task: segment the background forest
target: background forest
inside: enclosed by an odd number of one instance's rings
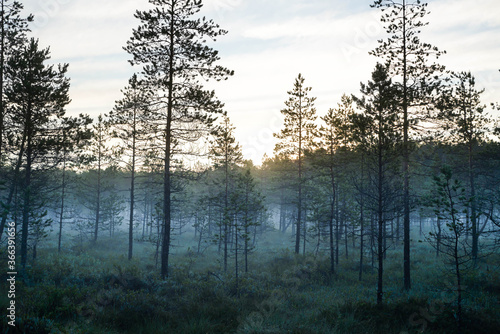
[[[438,60],[446,52],[419,39],[426,26],[427,4],[416,0],[378,0],[370,5],[381,16],[387,35],[370,54],[378,59],[369,80],[360,84],[359,91],[346,94],[329,111],[316,110],[314,91],[301,73],[291,82],[281,112],[284,121],[272,156],[265,156],[260,165],[244,158],[230,115],[212,88],[236,74],[223,63],[213,43],[228,32],[204,16],[201,0],[149,0],[151,8],[134,13],[138,24],[124,48],[135,71],[112,110],[94,119],[87,115],[66,115],[66,108],[71,101],[67,64],[50,64],[50,55],[29,32],[34,16],[24,14],[21,2],[1,0],[0,100],[0,259],[5,265],[1,284],[0,307],[8,312],[1,319],[4,333],[497,333],[499,328],[500,261],[498,249],[500,224],[500,105],[485,105],[473,73],[448,71]],[[15,271],[15,297],[9,281]],[[14,315],[8,310],[14,300]]]

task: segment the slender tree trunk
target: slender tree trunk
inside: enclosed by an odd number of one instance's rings
[[[400,217],[399,212],[396,212],[397,216],[396,221],[396,241],[399,245],[400,237]]]
[[[377,297],[377,305],[382,304],[383,296],[383,263],[384,259],[383,242],[383,214],[382,216],[380,207],[379,206],[378,219],[378,238],[377,236],[378,252],[377,256],[378,258],[378,264]]]
[[[407,55],[408,51],[406,45],[406,36],[407,32],[406,19],[406,0],[403,0],[403,62],[403,123],[403,157],[404,191],[403,197],[404,207],[404,220],[403,224],[404,234],[404,289],[408,291],[411,287],[410,258],[410,208],[409,181],[410,177],[409,170],[409,130],[408,107],[408,90]]]
[[[385,261],[387,257],[387,252],[385,250],[389,249],[387,247],[387,224],[385,220],[384,219],[383,230],[383,243],[384,255],[383,257]]]
[[[29,230],[29,217],[31,202],[31,161],[31,152],[30,145],[28,145],[27,158],[28,159],[26,169],[25,176],[23,208],[22,217],[22,223],[21,246],[21,265],[24,271],[26,266],[28,253],[27,249]]]
[[[359,276],[359,281],[362,281],[363,270],[364,250],[364,207],[363,202],[360,209],[360,255]]]
[[[284,199],[284,191],[281,187],[280,192],[280,208],[279,227],[279,231],[283,233],[284,233],[285,228],[285,224]]]
[[[128,256],[128,260],[131,260],[133,255],[133,236],[134,214],[135,190],[135,176],[136,154],[136,108],[134,105],[133,117],[132,152],[131,172],[130,197],[130,201],[129,224],[129,239]]]
[[[372,212],[370,212],[370,251],[371,265],[372,269],[374,268],[375,264],[374,259],[375,255],[375,232],[376,234],[375,227],[375,219],[374,215],[376,215]]]
[[[95,223],[94,238],[94,242],[96,242],[98,237],[99,226],[100,222],[100,215],[101,193],[101,153],[102,137],[99,139],[98,158],[97,182],[97,193],[96,204]],[[99,134],[100,137],[103,134]]]
[[[303,253],[304,257],[306,253],[307,233],[307,222],[308,221],[304,220],[303,225]],[[307,217],[307,212],[308,211],[304,210],[304,217]]]
[[[472,248],[472,257],[475,263],[477,261],[478,253],[479,241],[479,237],[477,220],[477,216],[475,183],[474,173],[473,158],[473,141],[470,140],[468,150],[468,162],[469,180],[470,186],[471,208],[470,206],[471,212]]]
[[[218,254],[220,254],[222,249],[223,240],[224,239],[219,237],[218,240]],[[219,236],[222,236],[223,234],[223,224],[219,224]],[[219,214],[219,221],[222,222],[223,222],[223,215],[221,211]]]
[[[9,212],[9,207],[11,206],[13,198],[17,188],[20,177],[20,169],[22,164],[23,158],[25,151],[26,143],[28,132],[26,126],[23,131],[23,135],[20,148],[17,159],[13,177],[8,196],[7,200],[4,204],[4,208],[2,211],[2,219],[0,225],[0,236],[2,236],[5,227]]]
[[[147,201],[145,198],[144,209],[143,207],[144,213],[144,214],[142,218],[142,239],[145,239],[145,236],[147,232],[146,225],[147,220],[148,206]]]
[[[155,254],[155,265],[156,269],[158,267],[158,263],[160,251],[160,248],[162,244],[162,240],[164,233],[164,225],[160,219],[158,219],[156,220],[157,236]]]
[[[383,202],[384,202],[383,193],[384,178],[383,171],[383,160],[382,137],[382,129],[381,125],[382,121],[382,116],[379,112],[379,122],[378,145],[378,182],[377,186],[378,190],[377,202],[378,202],[377,214],[378,218],[378,235],[377,239],[378,253],[378,273],[377,296],[377,305],[382,304],[383,296],[383,265],[385,252],[384,249],[384,237],[385,233],[384,214],[383,209],[384,211]]]
[[[347,221],[344,217],[344,230],[345,248],[345,258],[347,259],[349,258],[348,245],[348,230]]]
[[[244,240],[245,246],[245,255],[244,253],[245,259],[245,273],[249,272],[248,271],[248,252],[249,254],[248,243],[249,239],[248,234],[248,228],[249,227],[245,226],[245,242]]]
[[[236,290],[236,294],[239,299],[239,278],[238,273],[239,269],[238,264],[238,235],[237,220],[235,217],[235,274]]]
[[[456,315],[457,320],[458,334],[462,334],[462,293],[461,276],[460,265],[459,242],[459,236],[455,230],[454,254],[455,270],[457,281],[457,317]],[[456,230],[456,223],[454,223]]]
[[[298,180],[299,184],[298,195],[298,212],[296,234],[296,238],[295,253],[299,255],[300,249],[301,228],[302,220],[302,144],[303,146],[302,139],[302,98],[300,95],[299,100],[299,136],[298,159]]]
[[[337,267],[339,264],[339,250],[340,236],[340,232],[339,227],[340,229],[339,222],[340,218],[339,211],[339,204],[338,197],[335,204],[335,217],[336,215],[335,234],[336,241],[335,250],[335,255]]]
[[[62,174],[62,181],[61,202],[61,208],[59,225],[58,246],[58,252],[59,254],[61,250],[62,234],[64,215],[65,203],[65,199],[66,177],[66,149],[64,149],[63,165]]]
[[[167,122],[165,132],[165,144],[164,187],[163,191],[164,195],[163,204],[163,215],[164,225],[161,255],[161,276],[164,280],[169,274],[169,255],[171,226],[171,175],[170,171],[171,159],[172,123],[173,107],[173,85],[174,75],[173,70],[175,51],[174,47],[175,39],[175,33],[174,18],[172,17],[170,21],[170,30],[169,35],[170,37],[168,83]],[[171,4],[171,16],[175,11],[175,4],[174,0]]]
[[[26,162],[24,184],[24,193],[22,223],[21,246],[21,265],[24,272],[26,266],[28,253],[29,218],[31,202],[31,188],[32,150],[33,128],[32,120],[31,119],[32,115],[31,104],[28,100],[28,104],[26,116],[27,139]]]
[[[330,204],[330,210],[329,231],[329,235],[330,257],[330,271],[332,275],[335,274],[335,259],[334,236],[334,224],[333,224],[335,212],[336,189],[335,182],[335,178],[333,166],[333,161],[329,162],[331,163],[330,169],[330,173],[332,192],[332,196]],[[333,160],[333,153],[331,148],[330,152],[331,158]]]
[[[298,197],[298,214],[295,234],[296,236],[295,253],[299,255],[300,249],[301,230],[302,220],[302,158],[300,153],[299,153],[298,182],[299,182]],[[299,152],[300,152],[301,148],[299,148]]]
[[[395,245],[395,239],[394,241],[395,235],[394,220],[393,217],[390,221],[390,227],[391,231],[390,235],[391,241],[391,245],[394,249]]]
[[[228,160],[228,149],[226,145],[225,152],[225,166],[224,164],[225,172],[225,185],[224,208],[224,222],[223,220],[224,228],[224,272],[228,271],[227,270],[228,260],[228,236],[229,230],[228,232],[229,219],[228,214],[229,206],[228,202],[229,190]]]
[[[245,205],[245,212],[244,223],[245,221],[244,230],[245,235],[244,244],[244,248],[245,268],[245,273],[249,272],[248,271],[248,256],[249,248],[248,250],[249,232],[248,234],[249,219],[248,215],[249,209],[249,191],[248,186],[246,190]]]

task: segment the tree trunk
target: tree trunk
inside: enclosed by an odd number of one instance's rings
[[[404,208],[404,219],[403,223],[404,235],[404,289],[407,291],[411,289],[410,257],[410,208],[409,185],[409,180],[410,176],[409,171],[409,130],[408,107],[408,90],[407,55],[408,51],[406,45],[406,33],[407,29],[406,24],[406,0],[403,0],[403,62],[403,123],[403,154],[404,192],[403,196]]]
[[[61,249],[62,234],[63,224],[64,215],[65,199],[66,177],[66,150],[64,150],[63,164],[62,175],[62,181],[61,202],[61,208],[59,225],[58,246],[58,253],[60,253]]]
[[[301,228],[302,220],[302,143],[302,98],[300,95],[299,100],[299,132],[298,130],[299,136],[298,159],[298,179],[299,185],[298,194],[298,212],[296,234],[296,238],[295,253],[299,255],[300,249]]]
[[[19,152],[15,168],[14,173],[7,200],[4,204],[4,208],[2,212],[2,219],[0,225],[0,236],[2,236],[5,227],[9,212],[9,208],[12,203],[13,198],[17,188],[20,177],[20,169],[22,164],[23,158],[25,151],[26,142],[28,134],[28,128],[23,129],[23,135]]]
[[[229,192],[228,185],[229,187],[228,170],[228,153],[227,148],[226,146],[225,155],[226,153],[225,160],[225,166],[224,164],[225,172],[225,185],[224,208],[224,222],[223,220],[224,228],[224,272],[227,272],[228,252],[228,235],[229,231],[228,230],[229,220],[228,213],[229,207],[228,200]]]
[[[473,143],[472,140],[469,144],[469,148],[468,166],[469,174],[471,205],[470,210],[471,208],[471,215],[472,249],[472,257],[475,263],[477,260],[478,255],[479,237],[477,219],[476,197],[475,186],[474,170],[473,161]]]
[[[384,213],[384,209],[383,205],[384,201],[383,184],[384,186],[383,161],[382,133],[382,129],[381,125],[382,121],[382,116],[379,112],[379,122],[378,145],[378,185],[377,183],[378,193],[377,199],[378,205],[377,211],[378,221],[378,235],[377,239],[378,253],[378,273],[377,296],[377,305],[381,305],[383,298],[383,264],[385,252],[385,234]]]
[[[98,237],[98,233],[100,220],[100,215],[101,193],[101,151],[102,139],[99,139],[98,165],[97,176],[97,193],[96,204],[95,223],[94,238],[94,242],[96,242]],[[103,134],[99,134],[100,136]]]
[[[161,277],[164,279],[168,277],[169,254],[171,225],[171,176],[170,172],[171,156],[172,126],[173,104],[173,85],[174,75],[173,70],[175,50],[175,24],[174,26],[175,19],[171,16],[169,34],[170,38],[169,53],[168,89],[167,118],[165,133],[165,144],[164,179],[164,183],[163,216],[164,224],[161,258]],[[174,15],[176,2],[171,2],[171,15]]]
[[[129,226],[129,239],[128,256],[128,260],[131,260],[133,255],[133,236],[134,214],[135,190],[135,181],[136,147],[136,108],[134,105],[133,118],[133,123],[132,146],[132,161],[131,168],[130,201]]]
[[[28,253],[29,218],[31,202],[31,184],[32,152],[33,126],[31,118],[32,116],[31,104],[29,100],[26,115],[26,125],[27,139],[26,162],[24,184],[24,191],[22,223],[21,246],[21,265],[24,272],[26,266]]]
[[[333,166],[330,167],[330,172],[332,192],[332,196],[330,206],[330,210],[329,231],[329,235],[330,257],[330,271],[332,275],[335,274],[335,259],[334,236],[334,224],[333,224],[335,212],[335,199],[336,195],[335,178],[334,173]]]
[[[349,258],[348,247],[348,229],[347,222],[344,216],[344,230],[345,248],[345,258],[347,259]]]
[[[360,212],[361,210],[360,217],[360,256],[359,275],[359,281],[362,281],[363,268],[364,248],[364,209],[363,200],[361,205]]]
[[[339,219],[340,221],[339,212],[339,202],[337,198],[335,205],[335,216],[336,216],[335,233],[336,242],[335,249],[335,253],[336,263],[338,267],[339,261],[339,246],[340,240]]]
[[[237,220],[235,217],[235,274],[236,290],[236,294],[239,299],[239,288],[238,265],[238,235]]]

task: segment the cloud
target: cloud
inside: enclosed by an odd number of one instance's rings
[[[246,155],[259,161],[264,152],[271,154],[275,143],[271,133],[279,131],[282,119],[279,113],[298,73],[302,73],[317,99],[316,108],[321,116],[331,107],[335,107],[343,94],[359,93],[359,82],[367,82],[377,59],[367,54],[377,45],[377,40],[386,37],[379,19],[381,11],[369,8],[370,1],[346,0],[206,0],[201,14],[213,19],[230,32],[212,45],[221,52],[221,63],[237,73],[226,82],[208,84],[226,105]],[[72,79],[71,95],[73,102],[68,108],[69,113],[86,112],[93,115],[109,111],[134,70],[126,61],[131,58],[122,48],[139,22],[132,16],[138,7],[147,8],[147,0],[34,0],[25,2],[26,13],[34,13],[40,21],[33,26],[33,35],[40,38],[41,45],[50,45],[54,62],[66,62],[70,64],[69,75]],[[453,70],[471,70],[478,78],[478,86],[487,88],[486,102],[500,101],[500,45],[497,41],[500,34],[500,3],[496,0],[431,0],[429,5],[430,15],[424,18],[431,23],[422,29],[421,41],[430,42],[449,53],[438,60]]]

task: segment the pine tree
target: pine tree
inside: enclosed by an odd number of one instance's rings
[[[83,159],[86,166],[90,168],[89,173],[95,178],[82,185],[90,190],[89,198],[91,210],[94,214],[93,225],[93,235],[92,239],[95,243],[98,238],[102,217],[101,207],[104,199],[104,193],[110,186],[103,181],[104,177],[103,174],[112,159],[112,153],[109,144],[110,135],[109,128],[109,124],[104,118],[102,114],[100,114],[97,119],[97,123],[93,125],[92,133],[92,137],[89,143],[89,154]]]
[[[251,227],[261,226],[260,219],[264,211],[263,200],[262,194],[256,188],[256,184],[250,170],[251,165],[247,165],[244,169],[239,171],[235,177],[235,183],[234,190],[230,196],[230,212],[234,219],[234,237],[235,270],[236,290],[239,297],[239,260],[240,248],[243,252],[244,260],[244,271],[248,273],[248,257],[251,250],[250,243]],[[242,246],[239,245],[242,241]]]
[[[133,253],[133,234],[136,179],[136,171],[140,161],[140,156],[144,157],[148,138],[148,128],[147,124],[150,117],[149,108],[151,97],[148,90],[143,88],[136,74],[135,73],[129,81],[129,85],[123,92],[124,98],[117,102],[114,109],[109,113],[109,122],[112,127],[112,136],[120,140],[119,147],[120,155],[128,158],[126,162],[131,174],[130,185],[129,238],[128,259],[131,260]]]
[[[28,23],[34,20],[32,14],[25,18],[20,16],[23,6],[19,1],[0,0],[0,166],[3,166],[4,155],[4,129],[6,125],[5,121],[7,109],[6,110],[5,89],[5,73],[7,62],[26,41],[26,34],[29,30]],[[2,234],[3,227],[0,231],[0,237]]]
[[[65,203],[68,179],[67,181],[67,170],[73,166],[77,165],[82,153],[83,148],[91,137],[91,133],[88,127],[92,122],[91,118],[85,115],[79,115],[79,117],[65,117],[61,119],[61,125],[57,131],[60,143],[61,143],[59,164],[61,171],[61,188],[59,222],[58,245],[58,252],[62,251],[61,250],[63,223],[65,216]]]
[[[48,67],[45,63],[49,58],[49,49],[39,50],[37,39],[31,39],[16,55],[9,60],[7,71],[7,75],[9,79],[9,85],[6,89],[6,94],[11,112],[11,124],[8,135],[9,141],[15,143],[18,151],[16,164],[16,172],[24,165],[22,181],[23,204],[21,246],[21,266],[25,267],[27,259],[28,231],[34,196],[32,180],[34,170],[44,166],[40,161],[49,155],[59,144],[57,138],[54,134],[59,126],[57,121],[64,116],[64,108],[70,101],[68,94],[70,80],[65,77],[68,65],[59,65],[56,70],[52,65]],[[13,183],[19,182],[14,178]]]
[[[295,237],[295,253],[298,254],[300,250],[300,242],[302,230],[303,216],[303,192],[304,154],[306,147],[312,143],[316,137],[316,111],[314,104],[316,98],[307,96],[312,88],[304,86],[304,78],[300,73],[295,81],[293,90],[288,92],[289,98],[285,103],[286,108],[280,111],[285,117],[284,123],[285,127],[280,133],[274,134],[275,137],[281,140],[275,147],[275,153],[284,155],[297,160],[297,217]]]
[[[9,122],[8,103],[5,94],[6,87],[9,83],[9,78],[6,72],[7,64],[8,60],[19,50],[26,41],[26,34],[29,30],[28,25],[33,19],[32,14],[25,18],[21,17],[20,13],[24,7],[19,1],[0,0],[0,166],[1,172],[0,186],[9,183],[7,178],[15,179],[19,179],[19,168],[14,167],[14,171],[9,171],[4,167],[7,157],[5,152],[7,148],[6,131],[7,127],[12,126]],[[0,237],[2,237],[7,217],[12,202],[16,184],[11,182],[8,188],[7,197],[0,199],[2,211],[2,216],[0,226]],[[13,172],[14,176],[7,176]]]
[[[193,142],[201,137],[205,128],[213,122],[212,113],[221,112],[222,104],[217,100],[213,91],[205,91],[201,83],[206,79],[225,80],[234,72],[215,64],[219,59],[218,52],[207,45],[207,39],[213,40],[227,33],[211,20],[203,18],[195,18],[203,6],[201,0],[149,0],[155,8],[149,10],[136,12],[135,17],[141,21],[141,25],[133,31],[133,35],[124,49],[133,56],[131,65],[142,65],[144,81],[157,96],[155,103],[158,109],[156,119],[162,132],[164,173],[163,210],[163,227],[161,273],[162,277],[168,277],[168,271],[171,223],[171,170],[174,154],[180,153],[183,149],[178,145],[186,141]]]
[[[371,211],[376,213],[378,226],[377,241],[378,274],[377,295],[377,304],[381,304],[383,299],[383,263],[385,252],[385,239],[386,222],[390,214],[394,211],[395,201],[398,195],[394,184],[395,168],[397,160],[397,149],[401,141],[399,132],[397,107],[398,91],[388,76],[388,68],[378,63],[372,75],[372,81],[361,85],[362,99],[355,99],[364,113],[353,117],[353,133],[356,141],[362,145],[367,154],[369,173],[368,196],[371,200]]]
[[[449,266],[449,270],[456,280],[457,304],[457,309],[454,315],[457,322],[457,333],[462,333],[463,322],[462,305],[463,291],[464,293],[463,279],[465,272],[469,269],[475,258],[467,241],[465,236],[468,229],[466,225],[463,221],[463,213],[470,204],[471,199],[467,197],[466,190],[457,179],[454,179],[452,169],[448,165],[441,168],[441,174],[434,177],[435,188],[432,195],[435,212],[439,219],[446,223],[446,227],[441,238],[441,251],[445,256],[445,264]],[[431,241],[437,237],[432,232],[429,237]]]
[[[338,243],[339,227],[337,218],[335,236],[336,244],[334,247],[334,222],[336,216],[337,192],[338,186],[337,181],[339,172],[338,167],[338,152],[343,148],[345,149],[349,131],[349,118],[354,112],[352,104],[352,98],[346,95],[343,95],[337,109],[330,108],[326,115],[321,118],[325,124],[320,129],[322,145],[325,151],[325,159],[320,163],[323,167],[328,169],[328,173],[330,181],[330,201],[329,224],[330,273],[335,274],[335,258],[338,257]]]
[[[224,271],[227,271],[228,251],[229,236],[232,217],[231,218],[230,201],[231,184],[235,182],[231,179],[234,179],[235,167],[242,162],[242,157],[241,148],[234,138],[234,131],[235,129],[227,116],[224,116],[219,127],[213,132],[215,139],[213,146],[211,150],[212,156],[215,162],[216,167],[221,168],[223,173],[223,197],[224,201],[223,206],[223,219],[222,223],[223,229],[223,234],[221,237],[223,238],[224,254]]]
[[[472,239],[472,256],[477,260],[479,247],[478,210],[477,211],[478,203],[476,191],[476,151],[481,142],[484,141],[489,130],[489,126],[492,122],[486,115],[485,111],[486,106],[481,104],[481,94],[485,91],[475,89],[475,77],[469,72],[453,73],[450,83],[450,87],[444,97],[445,101],[442,106],[443,109],[438,117],[442,121],[448,135],[448,140],[455,144],[465,144],[466,148],[467,174],[469,190],[469,195],[471,199],[470,210],[470,215]]]
[[[376,0],[372,7],[381,8],[383,12],[381,20],[386,26],[386,31],[391,36],[384,40],[379,40],[380,44],[371,54],[383,59],[390,65],[390,75],[401,80],[393,83],[400,85],[402,96],[399,105],[403,121],[403,185],[404,193],[403,197],[404,217],[403,225],[404,229],[404,257],[403,266],[405,290],[409,290],[411,286],[410,257],[410,174],[409,166],[410,162],[410,127],[421,119],[426,117],[425,112],[419,115],[416,107],[432,104],[432,100],[441,83],[439,77],[444,67],[434,63],[429,65],[427,59],[432,55],[438,57],[443,53],[436,47],[421,41],[419,37],[420,29],[428,24],[420,20],[428,14],[427,5],[419,0]]]

